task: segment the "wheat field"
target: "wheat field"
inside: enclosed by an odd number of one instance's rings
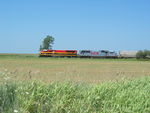
[[[6,80],[19,81],[26,81],[35,80],[44,82],[48,83],[58,81],[68,81],[81,82],[94,83],[98,83],[111,80],[114,81],[119,80],[123,78],[134,78],[144,76],[149,76],[150,74],[150,61],[143,61],[131,60],[123,59],[125,60],[117,59],[90,59],[70,58],[39,58],[38,56],[28,55],[23,55],[17,56],[8,55],[6,56],[1,56],[0,59],[0,66],[1,80],[6,79]]]

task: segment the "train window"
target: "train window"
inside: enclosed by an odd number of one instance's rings
[[[100,52],[107,53],[110,51],[104,50],[103,50]]]
[[[110,52],[112,54],[116,52]]]
[[[87,53],[91,53],[91,51],[82,51],[79,53],[83,54]]]

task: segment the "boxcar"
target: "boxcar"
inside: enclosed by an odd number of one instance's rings
[[[137,51],[120,51],[119,54],[119,58],[135,58],[137,53]]]

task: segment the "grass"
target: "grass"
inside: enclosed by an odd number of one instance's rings
[[[7,113],[19,112],[20,113],[149,113],[150,111],[150,77],[141,77],[143,78],[132,80],[125,80],[118,82],[107,82],[100,84],[83,84],[66,82],[60,83],[61,82],[57,83],[46,84],[34,82],[24,83],[9,83],[1,84],[0,87],[0,112]]]
[[[70,81],[77,82],[96,83],[103,82],[111,80],[116,81],[116,80],[120,80],[122,78],[134,78],[144,76],[149,76],[150,74],[150,62],[148,61],[138,61],[135,59],[89,59],[69,58],[40,58],[36,55],[35,55],[28,57],[28,55],[8,56],[10,55],[6,56],[1,56],[0,59],[0,73],[7,73],[8,78],[12,80],[13,81],[22,81],[37,80],[48,83],[56,81]]]
[[[0,56],[0,113],[149,113],[150,111],[150,69],[150,61],[138,61],[135,59],[99,59],[59,58],[40,58],[36,55],[11,55],[5,54]]]
[[[9,58],[7,57],[15,58],[22,58],[35,57],[33,58],[38,57],[38,54],[18,54],[12,53],[14,54],[10,53],[0,53],[0,58]]]

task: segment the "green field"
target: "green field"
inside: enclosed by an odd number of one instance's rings
[[[125,80],[120,82],[109,82],[101,84],[96,84],[90,85],[90,84],[68,83],[52,83],[47,85],[42,83],[38,83],[34,82],[30,83],[9,83],[1,84],[0,87],[0,112],[3,113],[12,113],[16,112],[23,113],[150,113],[150,77],[142,77],[142,78],[130,81],[129,80]]]
[[[4,54],[0,56],[0,113],[14,113],[12,112],[21,113],[149,113],[150,111],[150,61],[139,61],[135,59],[90,59],[68,58],[39,58],[38,55],[30,55],[26,54],[20,55],[16,54],[12,55]]]

